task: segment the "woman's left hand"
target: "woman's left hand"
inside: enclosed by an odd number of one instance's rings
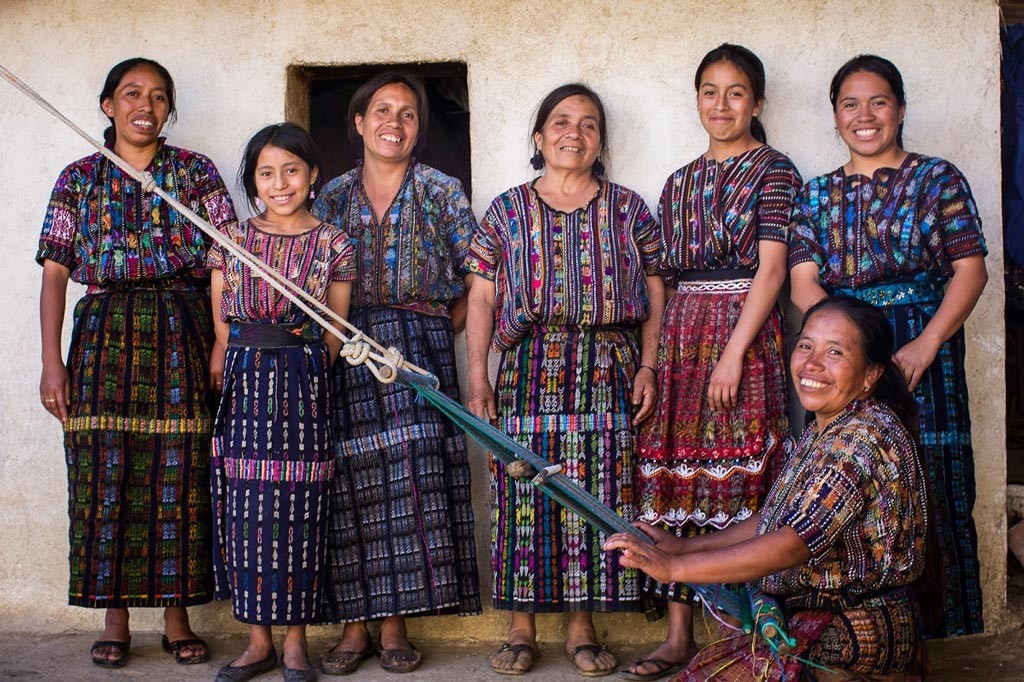
[[[641,424],[649,418],[653,412],[658,392],[655,372],[649,366],[642,366],[637,371],[634,378],[631,402],[635,412],[633,420],[634,425]]]
[[[679,557],[668,553],[652,542],[645,542],[630,534],[624,533],[617,533],[608,538],[603,547],[605,551],[617,550],[621,552],[619,562],[622,567],[639,569],[655,580],[663,583],[667,583],[680,580],[675,565]]]
[[[910,391],[914,391],[925,373],[934,361],[940,345],[932,342],[924,336],[920,336],[902,347],[896,352],[893,358],[895,363],[902,373]]]

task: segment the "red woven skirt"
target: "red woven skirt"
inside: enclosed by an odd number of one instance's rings
[[[744,356],[737,408],[720,412],[711,409],[706,395],[713,371],[738,321],[751,280],[683,283],[667,306],[661,331],[658,366],[659,400],[654,416],[644,425],[640,436],[636,486],[641,520],[670,527],[722,528],[753,515],[770,483],[781,443],[789,435],[786,374],[782,356],[782,318],[778,309],[773,310]]]

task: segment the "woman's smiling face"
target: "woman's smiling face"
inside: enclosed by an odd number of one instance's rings
[[[803,408],[814,412],[818,423],[819,431],[833,421],[854,398],[868,396],[882,373],[883,368],[868,364],[863,352],[860,330],[843,314],[834,310],[824,309],[805,321],[790,360],[790,367],[797,394]]]
[[[834,116],[836,130],[848,147],[852,157],[872,158],[886,155],[899,148],[897,144],[899,129],[905,113],[905,105],[900,105],[888,82],[877,74],[867,71],[859,71],[851,74],[843,82],[837,95]]]

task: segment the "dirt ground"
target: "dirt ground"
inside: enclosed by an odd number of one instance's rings
[[[176,666],[161,649],[159,633],[135,634],[128,663],[124,668],[111,670],[92,666],[87,652],[96,633],[73,633],[64,635],[34,635],[0,634],[0,681],[27,682],[37,680],[54,680],[60,682],[119,682],[133,680],[152,682],[211,681],[220,666],[229,661],[245,646],[241,637],[209,638],[212,654],[210,662],[193,666]],[[926,682],[956,682],[978,680],[986,682],[1024,682],[1024,576],[1018,568],[1011,576],[1009,595],[1013,612],[1019,615],[1020,626],[1000,635],[952,639],[929,643],[929,654],[935,670]],[[435,648],[424,642],[420,645],[426,652],[422,668],[399,679],[462,682],[508,679],[492,672],[487,662],[494,643],[455,646],[448,642]],[[562,682],[579,682],[582,678],[574,672],[567,658],[556,645],[544,646],[533,672],[523,680]],[[371,658],[351,679],[357,681],[396,682],[396,677],[381,670]],[[333,644],[325,639],[312,639],[309,650],[317,657]],[[612,650],[624,664],[642,651]],[[261,681],[280,680],[280,670],[256,678]],[[337,679],[322,675],[321,681]]]

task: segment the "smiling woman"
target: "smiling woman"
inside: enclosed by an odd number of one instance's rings
[[[531,136],[537,151],[530,162],[545,173],[532,182],[512,188],[495,199],[476,233],[466,263],[472,274],[467,331],[471,411],[486,419],[497,419],[500,428],[553,463],[565,463],[567,475],[625,518],[633,517],[632,479],[635,444],[632,426],[650,416],[655,394],[653,370],[663,298],[662,280],[656,273],[658,228],[642,199],[633,191],[604,179],[600,156],[607,146],[606,119],[600,97],[582,84],[569,84],[553,90],[540,105]],[[521,674],[530,669],[536,655],[536,612],[570,612],[565,650],[583,675],[610,675],[616,659],[598,643],[590,612],[639,609],[638,575],[622,568],[601,547],[598,533],[524,481],[507,479],[504,466],[492,460],[491,485],[495,503],[492,532],[495,607],[512,611],[508,640],[490,660],[495,673]],[[502,355],[496,387],[492,390],[486,365],[491,344]]]
[[[765,100],[766,76],[760,58],[742,46],[724,44],[708,52],[694,74],[697,111],[708,136],[707,151],[672,174],[665,182],[659,206],[662,223],[661,272],[676,290],[667,305],[660,336],[658,362],[658,402],[652,419],[641,428],[636,482],[639,518],[684,536],[724,529],[755,513],[780,463],[781,444],[789,434],[782,342],[782,313],[776,301],[786,273],[786,229],[801,177],[788,157],[766,144],[767,136],[757,117]],[[667,607],[669,624],[667,640],[629,670],[634,679],[646,679],[680,667],[694,652],[692,593],[685,585],[648,582],[646,590]]]
[[[381,667],[393,672],[409,672],[418,666],[422,656],[406,637],[405,616],[427,613],[477,613],[480,609],[467,451],[463,434],[436,410],[418,399],[414,390],[399,383],[380,384],[364,365],[336,364],[333,373],[333,421],[337,470],[333,483],[330,553],[333,592],[328,601],[329,619],[346,622],[340,641],[323,659],[323,669],[330,674],[351,674],[373,650],[366,621],[381,619]],[[354,95],[349,106],[349,139],[362,160],[354,169],[329,182],[313,206],[314,214],[345,229],[357,243],[357,277],[353,289],[350,322],[384,345],[396,347],[405,358],[435,374],[449,398],[460,398],[454,353],[454,331],[464,323],[464,259],[476,222],[460,182],[414,159],[414,153],[422,147],[429,122],[425,89],[417,77],[388,71],[369,80]]]
[[[212,599],[209,470],[210,420],[207,363],[212,343],[211,314],[206,289],[206,237],[194,226],[97,153],[71,164],[60,174],[46,213],[36,260],[44,267],[40,307],[43,355],[40,396],[45,408],[62,422],[68,469],[70,532],[70,604],[106,609],[104,633],[91,649],[93,663],[105,667],[124,666],[130,645],[128,607],[165,607],[165,648],[180,664],[207,661],[208,647],[192,633],[184,607]],[[137,169],[149,172],[160,187],[219,228],[235,220],[233,207],[217,169],[206,156],[167,145],[159,133],[175,112],[174,82],[166,70],[154,61],[137,57],[114,66],[98,99],[111,124],[105,134],[106,144]],[[68,279],[89,287],[75,308],[75,324],[66,366],[61,356],[61,333]]]
[[[848,61],[835,74],[830,89],[836,127],[851,156],[841,168],[807,182],[798,198],[791,228],[790,272],[793,303],[804,309],[829,294],[848,294],[880,306],[896,331],[895,360],[922,406],[919,423],[923,457],[928,472],[930,511],[936,522],[943,577],[941,611],[928,626],[931,636],[980,633],[983,625],[976,533],[972,516],[975,494],[963,327],[988,280],[984,259],[986,247],[978,214],[969,185],[959,170],[949,161],[903,150],[901,137],[907,105],[902,76],[890,61],[873,55],[860,55]]]
[[[681,539],[663,530],[639,524],[656,542],[646,544],[625,533],[610,537],[607,548],[622,550],[622,564],[642,569],[660,582],[683,581],[698,583],[751,582],[786,606],[788,631],[796,637],[796,647],[780,659],[756,638],[740,636],[718,640],[696,655],[676,680],[690,682],[717,679],[724,659],[733,679],[761,679],[767,661],[776,658],[786,678],[801,679],[801,661],[813,663],[802,670],[809,679],[905,681],[921,644],[920,605],[912,586],[923,571],[926,551],[925,479],[913,438],[917,407],[893,358],[893,330],[882,311],[863,301],[841,296],[823,300],[806,313],[789,366],[803,407],[821,410],[800,437],[758,513],[719,532]]]

